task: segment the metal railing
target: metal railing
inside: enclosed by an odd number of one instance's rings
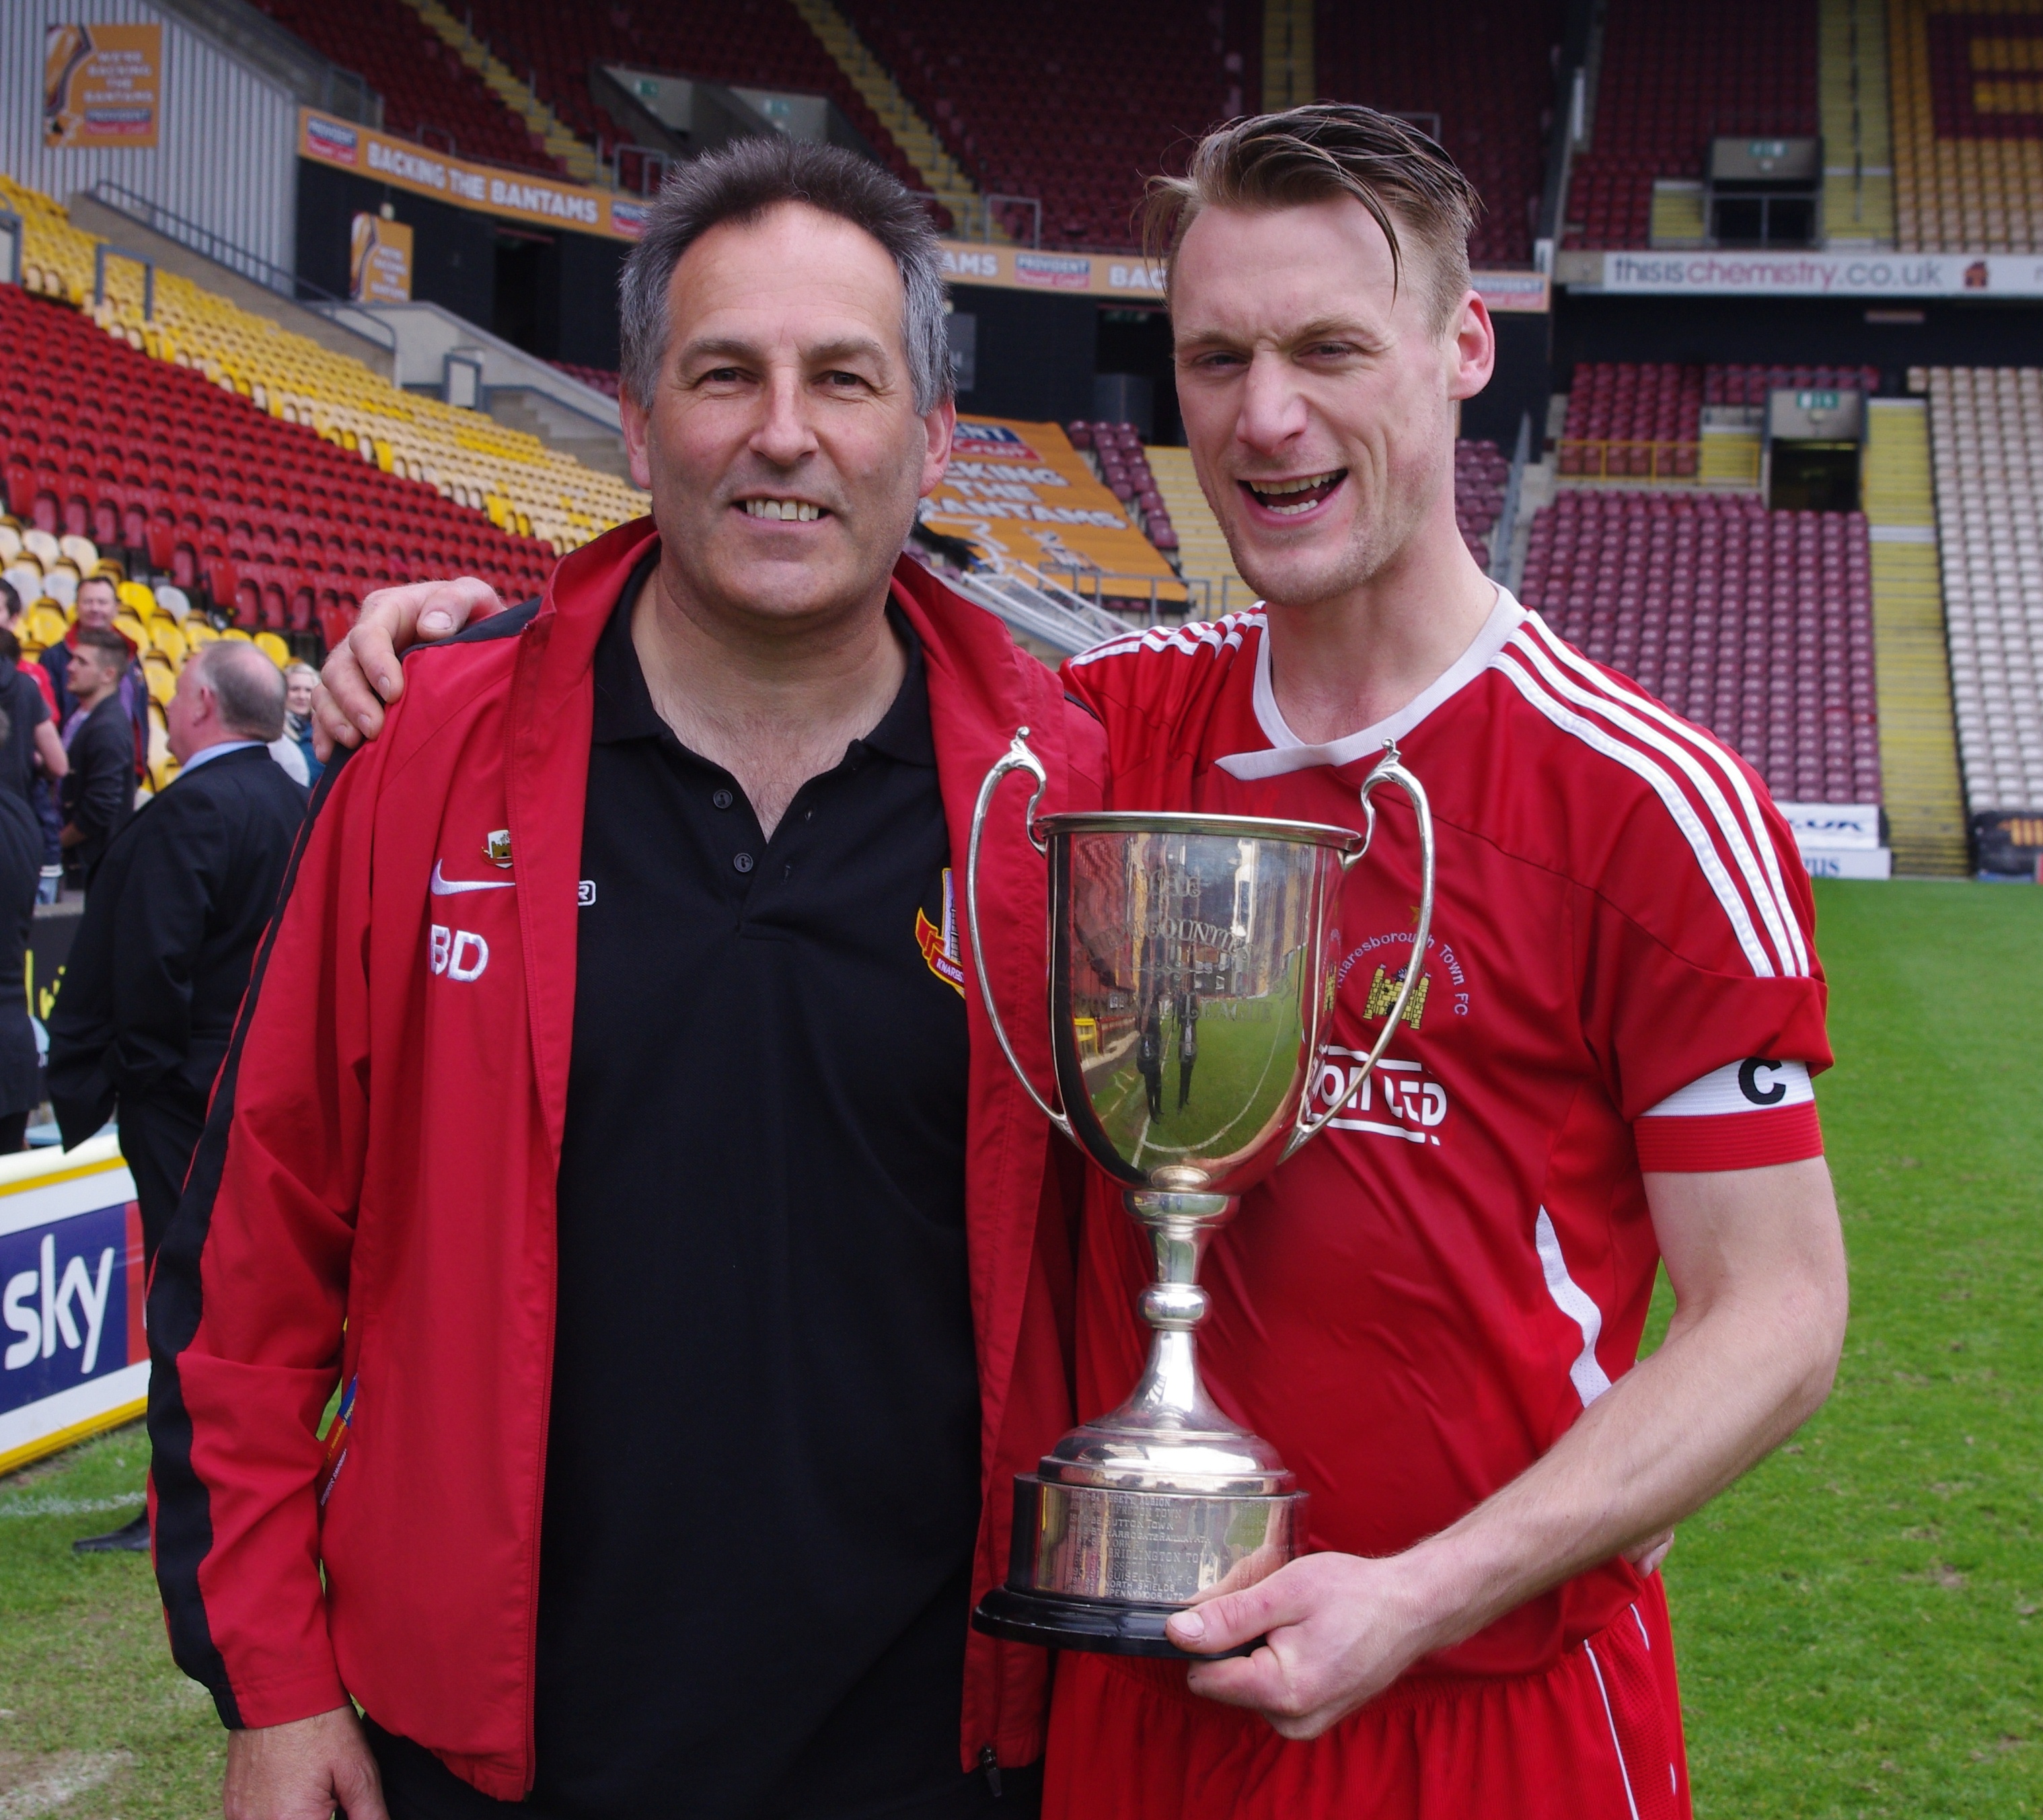
[[[144,321],[153,321],[155,272],[155,263],[144,255],[102,241],[95,243],[93,300],[95,309],[105,302],[106,267],[109,259],[124,259],[141,265],[144,273]]]
[[[1009,194],[981,195],[968,190],[911,190],[911,195],[949,212],[952,218],[951,238],[991,243],[996,224],[1011,233],[997,218],[1000,209],[1026,207],[1033,212],[1033,225],[1029,245],[1033,249],[1041,248],[1042,207],[1039,198]]]
[[[1563,479],[1641,480],[1692,483],[1699,478],[1700,448],[1699,441],[1619,439],[1577,439],[1563,437],[1558,443],[1558,472]]]
[[[394,354],[397,345],[394,330],[367,311],[208,229],[178,216],[111,179],[101,179],[89,193],[104,206],[242,278],[335,322],[337,325]]]
[[[619,142],[613,148],[610,173],[614,187],[641,196],[652,196],[658,191],[674,161],[671,154],[660,148],[631,142]],[[634,155],[635,180],[626,175],[627,155]]]
[[[1146,602],[1148,624],[1161,624],[1164,609],[1202,618],[1209,617],[1213,584],[1207,577],[1170,578],[1147,574],[1121,574],[1074,566],[1053,565],[1036,572],[1047,578],[1066,576],[1069,581],[1057,584],[1079,598],[1089,598],[1095,608],[1106,612],[1106,601]],[[1163,589],[1182,589],[1186,597],[1184,601],[1165,601],[1159,590]]]
[[[995,193],[986,196],[987,232],[980,237],[990,239],[991,225],[1004,207],[1025,208],[1032,212],[1033,225],[1028,244],[1033,249],[1041,249],[1043,206],[1040,198]]]

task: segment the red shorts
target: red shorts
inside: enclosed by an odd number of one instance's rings
[[[1634,1606],[1541,1673],[1486,1681],[1407,1679],[1313,1741],[1284,1741],[1259,1716],[1190,1695],[1176,1666],[1074,1653],[1058,1664],[1046,1766],[1044,1820],[1308,1820],[1315,1816],[1364,1816],[1381,1820],[1688,1820],[1691,1810],[1670,1633],[1660,1579],[1655,1575]]]

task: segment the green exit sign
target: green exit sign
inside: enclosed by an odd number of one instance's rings
[[[1816,412],[1836,410],[1840,405],[1840,394],[1835,390],[1808,390],[1798,393],[1796,396],[1797,408],[1806,411]]]

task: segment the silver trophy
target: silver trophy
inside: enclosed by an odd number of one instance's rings
[[[1017,1476],[1010,1574],[973,1615],[981,1631],[1053,1647],[1153,1656],[1179,1656],[1163,1629],[1173,1611],[1263,1579],[1301,1551],[1306,1497],[1270,1445],[1225,1416],[1200,1381],[1194,1332],[1209,1304],[1196,1277],[1209,1238],[1234,1216],[1240,1196],[1309,1140],[1367,1077],[1389,1041],[1422,970],[1433,904],[1434,844],[1427,796],[1389,744],[1359,790],[1364,832],[1305,823],[1186,813],[1104,812],[1035,815],[1048,778],[1023,729],[982,784],[967,852],[967,913],[974,954],[983,953],[977,887],[980,835],[1002,779],[1019,770],[1036,780],[1026,812],[1029,839],[1049,857],[1048,1010],[1059,1109],[1045,1102],[1016,1058],[980,970],[975,969],[997,1040],[1038,1108],[1124,1190],[1124,1205],[1151,1237],[1156,1277],[1138,1304],[1154,1334],[1143,1377],[1121,1407],[1066,1434],[1032,1474]],[[1374,835],[1374,790],[1387,782],[1404,790],[1416,813],[1423,871],[1412,954],[1380,1036],[1333,1106],[1313,1117],[1307,1094],[1334,1000],[1335,921],[1341,883]]]

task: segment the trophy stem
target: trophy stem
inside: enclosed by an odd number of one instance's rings
[[[1238,1208],[1238,1197],[1202,1192],[1128,1190],[1124,1196],[1125,1206],[1149,1234],[1156,1262],[1156,1280],[1139,1299],[1138,1309],[1154,1332],[1144,1373],[1117,1415],[1132,1418],[1145,1428],[1171,1427],[1217,1434],[1240,1432],[1211,1400],[1198,1375],[1195,1330],[1208,1311],[1210,1299],[1196,1281],[1204,1252],[1213,1234],[1231,1220]]]

